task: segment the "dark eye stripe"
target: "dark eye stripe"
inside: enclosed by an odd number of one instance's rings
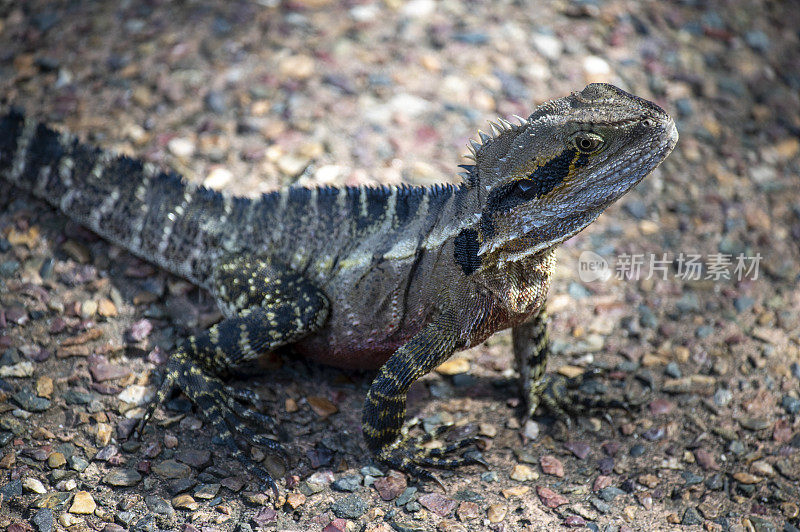
[[[508,183],[491,192],[488,196],[486,209],[488,216],[482,216],[481,229],[484,238],[490,238],[494,232],[493,214],[510,210],[519,205],[547,195],[562,183],[569,175],[571,170],[587,165],[590,156],[580,152],[574,148],[567,148],[557,156],[538,167],[525,178],[521,180]]]
[[[512,182],[500,187],[489,195],[487,199],[487,208],[492,212],[508,210],[530,199],[539,198],[548,194],[561,183],[569,174],[571,166],[574,160],[576,167],[585,165],[589,158],[579,153],[575,148],[565,149],[561,154],[542,165],[529,174],[523,183]],[[526,197],[514,193],[514,188],[522,188]]]

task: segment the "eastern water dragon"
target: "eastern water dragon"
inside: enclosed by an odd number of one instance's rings
[[[423,479],[432,479],[431,467],[452,467],[481,460],[471,453],[459,454],[472,440],[457,441],[439,449],[428,449],[404,430],[407,392],[411,384],[458,351],[475,346],[497,331],[510,327],[528,415],[534,414],[548,381],[545,372],[548,349],[545,301],[555,266],[555,247],[587,226],[660,164],[675,146],[678,136],[674,122],[659,106],[607,84],[591,84],[581,91],[543,105],[514,125],[502,119],[470,146],[473,164],[465,165],[459,185],[287,188],[253,199],[234,197],[183,181],[179,176],[127,157],[112,155],[10,110],[0,121],[0,177],[59,208],[69,217],[129,251],[211,292],[225,319],[181,342],[171,353],[160,388],[140,424],[140,430],[176,384],[188,396],[230,452],[274,490],[276,484],[265,469],[248,458],[246,442],[281,453],[282,445],[252,428],[272,419],[246,406],[225,388],[220,375],[280,346],[291,345],[295,353],[321,363],[344,368],[374,368],[378,370],[365,399],[362,426],[367,446],[377,461]],[[558,404],[558,392],[547,401]]]

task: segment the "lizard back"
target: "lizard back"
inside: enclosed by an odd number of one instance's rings
[[[413,254],[421,234],[427,233],[436,223],[443,203],[453,198],[457,188],[448,184],[429,187],[290,187],[253,198],[230,196],[183,180],[179,175],[126,156],[119,156],[80,142],[76,136],[58,132],[13,110],[0,119],[0,177],[55,206],[72,219],[131,252],[205,288],[210,289],[214,266],[224,257],[244,253],[267,254],[278,258],[293,268],[309,274],[323,284],[341,270],[369,264],[375,257]],[[403,238],[390,237],[402,232]]]

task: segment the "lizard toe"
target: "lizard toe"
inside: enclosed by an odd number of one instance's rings
[[[242,404],[239,397],[235,398],[225,397],[225,403],[229,410],[239,418],[262,427],[266,427],[271,429],[277,426],[276,420],[271,416],[259,412],[253,408]]]

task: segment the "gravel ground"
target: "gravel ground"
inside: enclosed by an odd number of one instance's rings
[[[215,188],[252,196],[285,184],[429,183],[455,179],[467,139],[497,116],[527,115],[535,104],[604,80],[658,102],[676,118],[682,138],[674,153],[656,173],[559,251],[560,267],[551,292],[555,357],[550,369],[572,376],[600,366],[606,373],[583,384],[583,393],[643,401],[641,407],[579,418],[573,430],[547,417],[520,422],[509,336],[502,332],[413,386],[408,411],[422,420],[422,430],[453,420],[456,435],[479,434],[490,470],[474,466],[441,475],[447,491],[378,469],[368,461],[359,427],[361,404],[371,375],[312,366],[281,352],[263,361],[258,376],[232,381],[262,394],[262,407],[283,421],[279,435],[294,457],[287,470],[270,465],[281,477],[281,501],[259,492],[247,473],[218,447],[186,400],[176,397],[139,442],[127,437],[153,387],[154,371],[178,338],[219,318],[207,295],[109,245],[30,196],[0,189],[0,527],[10,530],[328,530],[539,530],[561,526],[597,530],[798,530],[800,490],[800,249],[800,16],[794,2],[669,2],[599,1],[518,2],[265,0],[224,2],[0,2],[0,105],[11,104],[108,149],[154,161]],[[609,262],[611,277],[604,282],[580,275],[581,255],[590,250]],[[641,276],[628,275],[641,256]]]

